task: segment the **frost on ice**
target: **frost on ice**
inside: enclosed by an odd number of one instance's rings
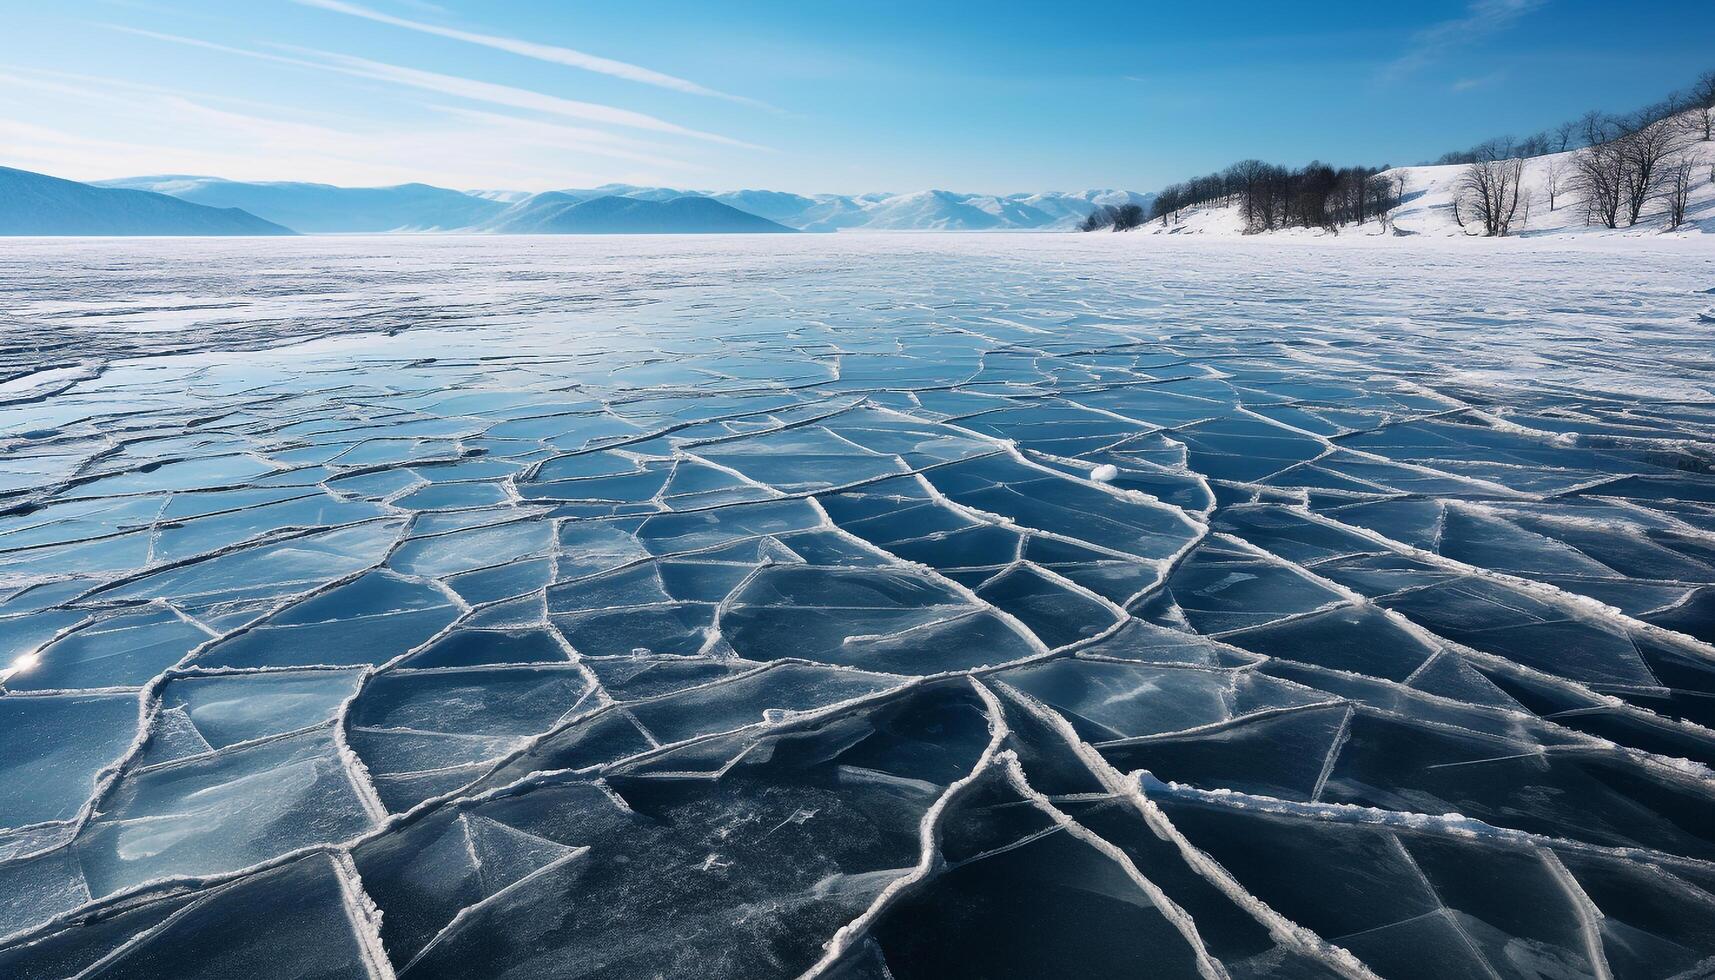
[[[807,242],[319,242],[12,246],[0,260],[7,381],[0,389],[0,974],[7,977],[682,976],[1692,977],[1715,968],[1715,370],[1700,313],[1715,269],[1696,251],[1519,250],[1481,266],[1456,251],[962,239]]]

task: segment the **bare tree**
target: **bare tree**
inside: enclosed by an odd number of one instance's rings
[[[1455,218],[1463,228],[1465,221],[1463,212],[1468,212],[1487,237],[1501,237],[1507,235],[1519,214],[1521,195],[1522,160],[1511,156],[1512,147],[1505,141],[1491,141],[1476,148],[1479,159],[1466,167],[1457,184],[1455,202]]]
[[[1664,98],[1630,114],[1623,122],[1626,129],[1639,130],[1651,123],[1676,118],[1689,107],[1690,99],[1684,92],[1672,91]]]
[[[1579,124],[1576,120],[1569,120],[1560,124],[1552,131],[1551,138],[1556,152],[1565,152],[1573,148],[1572,145],[1578,132]]]
[[[1246,230],[1260,230],[1270,222],[1264,212],[1267,207],[1267,195],[1263,192],[1264,186],[1270,179],[1273,168],[1260,160],[1250,159],[1234,164],[1225,171],[1226,181],[1233,192],[1238,195],[1241,214]]]
[[[1516,148],[1516,155],[1523,158],[1530,158],[1544,155],[1551,152],[1552,136],[1546,131],[1530,135],[1519,142]]]
[[[1096,205],[1090,213],[1078,226],[1078,231],[1089,232],[1109,227],[1113,224],[1115,207],[1109,205]]]
[[[1123,205],[1097,205],[1092,211],[1078,226],[1078,230],[1088,232],[1104,229],[1109,229],[1116,232],[1132,230],[1142,225],[1147,217],[1143,206],[1133,203]]]
[[[1669,118],[1641,122],[1628,133],[1614,141],[1624,162],[1622,173],[1628,224],[1636,224],[1645,205],[1661,192],[1666,162],[1681,146],[1680,134]]]
[[[1128,231],[1142,226],[1146,219],[1145,211],[1141,206],[1135,203],[1129,203],[1112,209],[1112,228],[1115,232]]]
[[[1404,179],[1402,174],[1396,173],[1392,176],[1378,175],[1372,179],[1376,185],[1372,193],[1375,201],[1376,216],[1384,233],[1391,234],[1396,232],[1392,212],[1401,203],[1403,196]]]
[[[1594,147],[1607,142],[1618,134],[1616,121],[1596,111],[1590,111],[1583,115],[1577,122],[1580,137],[1585,147]]]
[[[1626,159],[1614,142],[1601,142],[1580,150],[1573,159],[1573,186],[1584,202],[1587,223],[1593,224],[1599,222],[1610,229],[1618,227],[1620,211],[1625,195],[1625,181]]]
[[[1665,168],[1663,199],[1667,206],[1666,213],[1669,230],[1677,230],[1685,221],[1691,188],[1695,178],[1693,160],[1687,155],[1681,154],[1668,162]]]
[[[1715,71],[1705,73],[1690,87],[1685,96],[1687,107],[1690,111],[1687,116],[1687,129],[1697,138],[1705,142],[1715,138]]]
[[[1547,161],[1544,171],[1544,186],[1551,213],[1557,206],[1557,199],[1560,195],[1567,180],[1569,166],[1564,156],[1553,156]]]
[[[1178,221],[1178,212],[1186,204],[1184,184],[1172,184],[1158,191],[1153,206],[1152,215],[1159,218],[1164,227]]]

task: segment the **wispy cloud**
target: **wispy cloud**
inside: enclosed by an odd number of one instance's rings
[[[326,60],[324,67],[351,75],[389,82],[451,96],[612,125],[685,137],[749,149],[764,149],[759,146],[721,135],[686,127],[643,113],[600,104],[567,99],[516,87],[400,66],[324,51],[287,47],[281,49]]]
[[[348,117],[313,123],[287,118],[285,109],[239,102],[225,109],[208,104],[211,97],[109,78],[0,66],[0,140],[6,163],[82,180],[165,172],[213,174],[231,178],[317,180],[345,184],[384,184],[423,179],[452,186],[504,185],[535,190],[611,181],[667,183],[669,173],[697,172],[701,167],[646,150],[652,146],[620,134],[424,102],[435,115],[422,124],[381,124]],[[71,134],[50,123],[69,100],[96,108],[106,121],[102,138]],[[48,125],[5,117],[35,111]],[[626,161],[623,167],[605,166],[599,159]]]
[[[1461,78],[1455,80],[1449,87],[1452,92],[1459,93],[1471,91],[1491,86],[1505,79],[1505,72],[1494,72],[1482,76]]]
[[[1434,24],[1416,33],[1406,51],[1383,67],[1381,74],[1383,80],[1398,80],[1430,65],[1457,48],[1488,38],[1507,29],[1523,17],[1544,5],[1547,0],[1472,0],[1463,16]]]
[[[675,124],[647,114],[596,103],[566,99],[526,89],[384,63],[330,52],[287,46],[278,46],[290,56],[246,49],[180,36],[108,24],[116,30],[160,40],[252,58],[391,83],[448,96],[611,125],[678,136],[753,150],[766,149],[740,140]]]
[[[447,106],[433,106],[437,110],[453,117],[483,124],[522,138],[533,140],[546,146],[557,146],[586,153],[676,170],[703,170],[699,165],[638,149],[636,142],[602,131],[510,116],[498,113]]]
[[[659,172],[640,169],[619,171],[586,169],[544,159],[520,161],[514,157],[502,171],[493,167],[492,154],[527,149],[504,144],[481,147],[444,138],[430,145],[393,134],[392,158],[365,159],[295,147],[220,147],[187,145],[168,132],[159,140],[128,140],[91,137],[47,126],[0,118],[0,145],[6,146],[4,164],[67,178],[88,181],[166,173],[217,176],[237,180],[320,181],[348,186],[376,186],[421,181],[457,188],[493,187],[497,182],[512,190],[546,190],[611,182],[663,184],[670,180]]]
[[[301,5],[369,20],[375,22],[500,50],[526,57],[576,68],[676,91],[763,106],[755,100],[718,91],[688,80],[625,62],[594,55],[573,49],[504,36],[492,35],[439,26],[396,16],[340,0],[294,0]]]

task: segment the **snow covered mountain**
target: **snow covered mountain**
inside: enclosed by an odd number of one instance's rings
[[[710,196],[704,192],[665,187],[636,185],[620,183],[610,183],[591,188],[567,188],[549,192],[586,201],[606,197],[616,197],[660,202],[688,196]]]
[[[523,191],[492,189],[476,189],[463,191],[468,195],[486,200],[495,201],[510,205],[526,199],[533,195],[529,192]]]
[[[460,191],[420,184],[358,188],[299,182],[243,182],[203,176],[157,175],[100,182],[105,187],[152,191],[203,205],[239,208],[302,232],[485,231],[532,222],[531,211],[509,212],[535,200],[537,209],[608,198],[664,203],[687,198],[707,199],[787,228],[808,231],[926,231],[1071,230],[1099,205],[1127,203],[1149,204],[1154,194],[1108,189],[987,195],[935,189],[910,193],[802,194],[754,188],[723,192],[615,183],[589,188],[571,188],[550,192],[559,197],[500,189]]]
[[[708,195],[713,199],[730,206],[778,222],[790,222],[814,208],[820,203],[820,199],[792,193],[764,190],[739,190]]]
[[[1155,195],[1129,191],[1095,190],[1071,193],[1053,192],[999,196],[932,190],[901,194],[836,195],[826,194],[810,196],[762,190],[747,190],[718,193],[611,185],[591,191],[568,191],[574,194],[605,193],[644,199],[659,199],[663,194],[702,195],[798,229],[819,232],[848,230],[900,231],[1070,230],[1101,204],[1139,203],[1147,207]]]
[[[1122,190],[1103,189],[1072,193],[1049,193],[1025,195],[1016,195],[1011,199],[1047,214],[1054,220],[1048,227],[1058,230],[1070,229],[1081,222],[1097,207],[1137,204],[1147,211],[1155,199],[1156,194]]]
[[[1008,225],[1006,219],[996,212],[1003,210],[998,199],[989,198],[993,212],[977,205],[976,198],[942,190],[931,190],[887,198],[864,210],[865,220],[861,226],[867,230],[990,230]],[[1025,227],[1035,227],[1036,223],[1032,215]]]
[[[508,209],[480,230],[503,234],[700,234],[723,233],[791,233],[793,229],[706,197],[684,196],[661,200],[608,195],[586,200],[569,193],[549,192],[530,197]]]
[[[294,182],[237,182],[214,177],[162,175],[97,182],[96,186],[146,190],[213,207],[235,207],[302,232],[325,233],[352,232],[441,231],[461,229],[490,220],[503,211],[509,202],[486,199],[475,195],[419,183],[382,187],[341,187],[327,184]]]
[[[205,206],[147,190],[100,187],[27,171],[0,167],[0,235],[108,236],[291,235],[292,230],[237,208]]]

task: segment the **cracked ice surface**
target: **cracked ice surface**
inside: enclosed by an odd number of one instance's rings
[[[1715,971],[1715,365],[1704,321],[1715,265],[1705,249],[1467,249],[1120,243],[1082,238],[804,236],[786,241],[355,239],[236,243],[14,243],[0,257],[0,745],[0,974],[9,977],[1304,977],[1696,977]]]

